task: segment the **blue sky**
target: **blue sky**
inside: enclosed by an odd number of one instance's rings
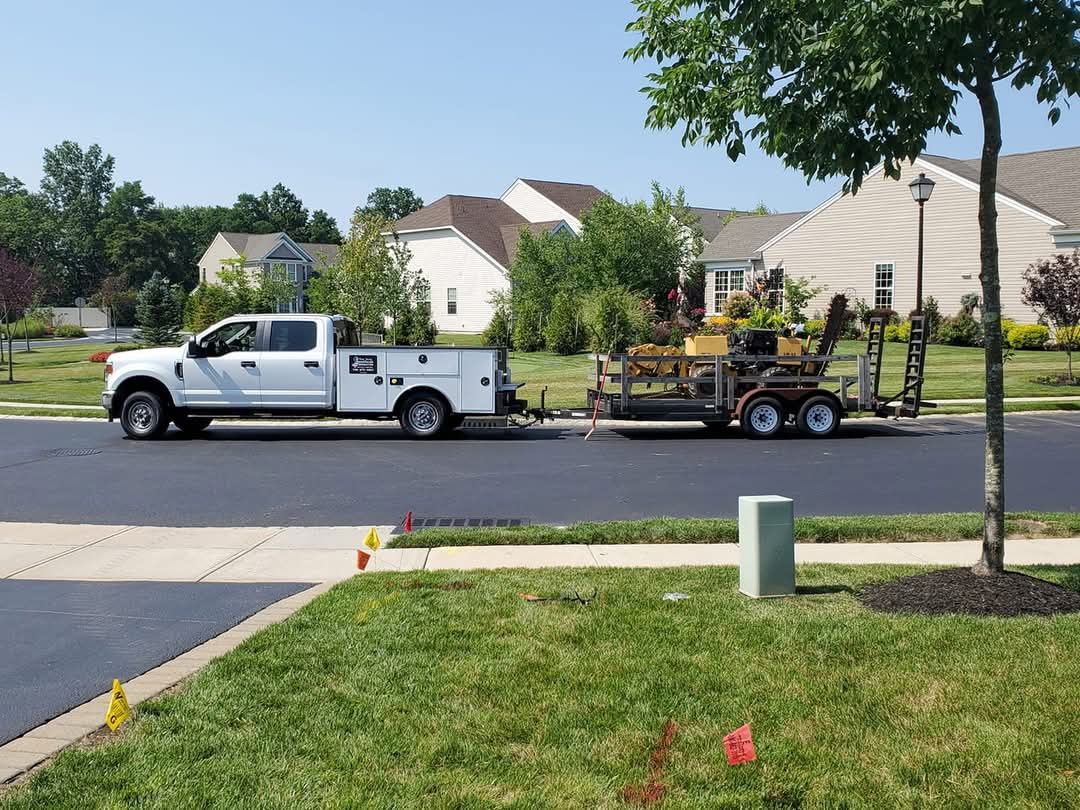
[[[649,67],[621,59],[632,39],[623,30],[633,11],[628,0],[553,0],[540,4],[517,0],[304,2],[62,3],[39,0],[5,7],[4,125],[0,129],[0,170],[37,186],[43,148],[65,139],[99,144],[116,157],[116,180],[137,179],[163,203],[231,203],[240,191],[258,192],[281,180],[299,194],[309,208],[325,208],[342,223],[375,185],[410,185],[428,202],[446,193],[499,196],[516,176],[592,183],[620,197],[643,198],[654,178],[671,187],[683,185],[692,205],[747,207],[762,201],[776,210],[811,208],[839,186],[839,182],[807,185],[801,176],[755,150],[733,165],[719,149],[681,147],[678,132],[645,131],[646,98],[637,92]],[[1052,128],[1031,95],[1002,88],[1006,153],[1080,144],[1080,104]],[[929,151],[960,157],[976,157],[981,144],[977,107],[967,99],[961,110],[962,137],[933,136]]]

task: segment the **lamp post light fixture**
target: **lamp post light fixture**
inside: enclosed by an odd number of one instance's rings
[[[925,173],[920,173],[918,177],[909,184],[913,199],[919,204],[919,226],[916,289],[916,312],[922,314],[923,253],[924,233],[924,204],[930,199],[935,183],[932,179],[926,177]]]

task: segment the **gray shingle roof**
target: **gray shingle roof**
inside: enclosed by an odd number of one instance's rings
[[[1080,147],[1064,148],[1001,156],[999,160],[998,189],[1000,193],[1062,222],[1069,227],[1080,227]],[[980,159],[961,160],[924,153],[923,158],[974,183],[979,184]]]
[[[341,245],[329,243],[298,243],[300,247],[315,259],[315,265],[316,269],[323,264],[334,265],[337,261]]]
[[[260,260],[267,256],[282,237],[287,236],[284,232],[280,232],[268,234],[255,234],[232,232],[221,232],[222,236],[237,253],[243,255],[246,259],[254,261]],[[340,246],[335,244],[313,243],[303,243],[297,242],[296,244],[315,259],[317,264],[321,264],[321,258],[325,258],[327,265],[336,262]]]
[[[712,241],[722,229],[724,220],[733,213],[731,209],[718,209],[688,206],[687,210],[696,217],[701,228],[706,244]]]
[[[789,213],[762,215],[746,215],[737,217],[724,226],[712,241],[707,245],[699,258],[702,262],[738,259],[756,258],[763,244],[803,217],[806,212],[794,212]]]
[[[521,214],[497,198],[446,195],[427,206],[408,215],[395,223],[394,230],[399,232],[449,227],[453,226],[504,267],[510,266],[502,229],[506,225],[523,225],[528,223]]]

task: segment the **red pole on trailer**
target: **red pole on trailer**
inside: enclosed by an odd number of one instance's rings
[[[594,405],[594,411],[590,430],[585,436],[586,442],[595,430],[598,417],[598,413],[608,375],[608,370],[611,358],[610,352],[606,355],[602,376],[600,382],[596,401]]]

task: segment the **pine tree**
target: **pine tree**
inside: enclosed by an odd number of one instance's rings
[[[155,271],[140,290],[136,309],[137,341],[150,345],[176,345],[179,341],[179,331],[181,320],[182,308],[179,296],[169,283],[159,272]]]

